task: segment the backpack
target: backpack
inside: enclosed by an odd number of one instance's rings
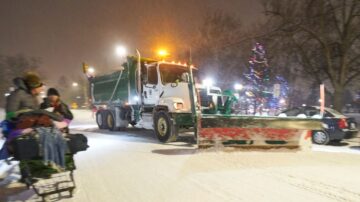
[[[88,146],[89,147],[87,143],[88,141],[86,136],[82,134],[68,134],[67,138],[69,139],[68,143],[68,147],[71,154],[76,154],[78,152],[87,150]]]

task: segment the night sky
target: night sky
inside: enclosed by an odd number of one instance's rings
[[[135,48],[139,49],[144,56],[151,57],[157,48],[162,47],[168,48],[171,53],[188,49],[191,39],[195,34],[205,14],[218,10],[236,15],[247,25],[257,22],[262,15],[262,7],[257,1],[243,0],[0,0],[0,55],[11,55],[22,54],[29,56],[41,57],[41,68],[50,80],[54,81],[61,75],[69,75],[71,79],[75,75],[81,75],[81,63],[84,61],[100,69],[114,69],[122,61],[114,55],[114,49],[117,44],[125,45],[130,53],[134,53]]]

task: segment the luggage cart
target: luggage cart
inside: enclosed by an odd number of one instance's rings
[[[43,158],[39,156],[41,148],[40,148],[36,134],[27,134],[19,137],[12,141],[11,146],[12,146],[13,160],[19,161],[20,170],[22,175],[22,181],[27,185],[28,189],[32,188],[37,195],[42,198],[43,201],[47,201],[50,195],[56,194],[60,194],[64,192],[68,192],[71,198],[76,187],[74,176],[74,171],[76,168],[73,156],[75,155],[69,151],[65,156],[65,169],[60,170],[50,166],[43,163]],[[70,139],[68,139],[68,145],[72,145],[69,143]]]
[[[76,186],[74,176],[75,165],[72,162],[73,166],[68,166],[64,171],[60,172],[55,172],[51,174],[34,173],[33,168],[34,170],[33,164],[36,163],[39,165],[42,164],[42,160],[23,160],[19,162],[23,165],[23,171],[25,174],[24,181],[28,189],[32,188],[37,195],[42,198],[43,201],[48,201],[50,195],[57,194],[60,196],[62,193],[67,192],[69,193],[68,197],[72,197]],[[67,158],[73,158],[73,155],[67,155]],[[46,165],[43,165],[45,169]],[[34,166],[38,169],[38,166]]]

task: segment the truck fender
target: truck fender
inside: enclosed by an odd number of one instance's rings
[[[163,111],[168,112],[169,111],[168,106],[164,105],[158,105],[154,107],[154,114],[156,112]]]

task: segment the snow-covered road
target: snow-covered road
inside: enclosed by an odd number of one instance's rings
[[[189,141],[184,141],[168,144],[159,144],[151,131],[134,129],[124,132],[117,132],[101,131],[96,128],[89,112],[76,112],[75,116],[77,120],[72,125],[72,131],[84,133],[89,139],[90,148],[86,152],[82,152],[76,155],[77,168],[75,175],[78,188],[73,198],[59,197],[63,201],[82,201],[86,202],[111,201],[307,201],[360,201],[360,145],[355,141],[349,145],[329,146],[313,146],[313,152],[276,151],[247,151],[225,152],[218,151],[204,152],[198,152],[195,146]],[[15,179],[19,176],[15,173],[7,177],[0,185],[0,201],[40,201],[31,190],[27,190],[16,183],[4,183]],[[58,196],[54,194],[53,199],[58,200]]]

